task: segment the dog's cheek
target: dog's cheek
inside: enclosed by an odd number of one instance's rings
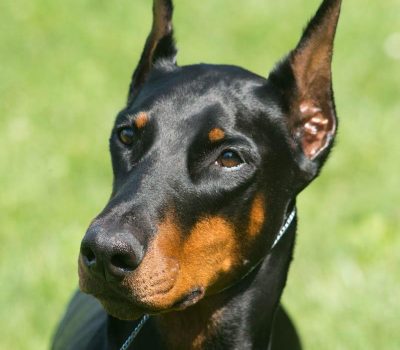
[[[179,264],[179,270],[174,289],[177,296],[188,292],[192,289],[197,287],[204,288],[207,293],[214,293],[228,286],[245,274],[252,266],[262,250],[259,244],[265,221],[265,199],[263,194],[258,193],[251,202],[249,213],[247,213],[247,224],[244,229],[238,230],[238,225],[221,216],[208,216],[200,219],[189,233],[185,234],[185,239],[182,239],[182,233],[178,229],[174,219],[168,219],[160,228],[159,235],[164,237],[164,244],[158,249],[162,256],[174,256]]]
[[[153,294],[156,298],[150,301],[157,303],[158,307],[170,305],[197,288],[207,291],[209,289],[216,286],[221,286],[232,279],[232,275],[236,273],[243,260],[240,245],[240,237],[235,231],[234,225],[224,218],[218,216],[206,217],[199,220],[190,232],[184,234],[180,229],[174,215],[166,215],[165,221],[159,226],[158,233],[153,241],[132,282],[131,287],[136,295],[141,296],[140,299],[152,299]],[[165,293],[161,292],[169,290]]]
[[[241,251],[241,237],[235,230],[235,226],[225,218],[217,216],[206,217],[199,220],[190,232],[184,234],[177,223],[175,215],[167,215],[163,223],[159,226],[159,230],[139,268],[134,274],[132,280],[126,281],[128,288],[142,301],[152,305],[157,308],[168,308],[180,299],[197,288],[206,291],[212,292],[223,287],[231,281],[239,272],[244,260]]]

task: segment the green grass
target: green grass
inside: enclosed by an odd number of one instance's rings
[[[111,186],[111,172],[107,141],[115,113],[124,103],[130,74],[137,60],[150,24],[150,0],[93,1],[7,0],[0,2],[0,305],[0,349],[42,349],[48,347],[49,339],[71,293],[77,285],[76,261],[80,240],[89,222],[106,202]],[[387,38],[399,31],[400,0],[373,1],[345,0],[338,34],[334,64],[334,79],[337,106],[341,124],[336,148],[322,175],[299,199],[300,223],[295,257],[284,298],[300,330],[306,349],[398,349],[400,322],[400,205],[399,165],[400,69],[400,46]],[[295,45],[305,21],[318,6],[319,0],[252,0],[242,1],[214,0],[192,1],[176,0],[176,31],[180,52],[180,64],[202,62],[238,64],[265,75],[279,58]]]

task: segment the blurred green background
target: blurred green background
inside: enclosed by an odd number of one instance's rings
[[[115,114],[123,106],[131,72],[137,61],[150,25],[150,0],[68,0],[2,0],[0,4],[0,337],[0,349],[46,349],[53,331],[77,282],[76,263],[80,240],[89,222],[106,202],[111,189],[111,170],[108,152],[108,138]],[[320,178],[299,197],[300,221],[296,251],[284,299],[298,326],[306,349],[400,349],[400,187],[399,180],[400,136],[400,0],[369,1],[345,0],[337,37],[334,61],[334,82],[338,112],[341,122],[337,145]],[[244,1],[212,0],[192,1],[176,0],[175,28],[180,51],[179,62],[185,64],[201,62],[238,64],[263,75],[297,42],[302,28],[319,4],[319,0],[248,0]]]

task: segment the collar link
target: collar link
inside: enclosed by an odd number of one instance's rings
[[[284,223],[274,241],[272,245],[271,250],[276,246],[287,231],[296,215],[296,208],[294,207],[289,215],[286,219]]]

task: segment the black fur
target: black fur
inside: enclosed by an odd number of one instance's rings
[[[128,310],[132,310],[132,320],[147,312],[153,315],[133,342],[132,349],[219,349],[301,349],[300,342],[293,325],[280,303],[294,247],[297,218],[292,224],[281,241],[272,249],[272,244],[285,219],[295,206],[296,197],[318,174],[332,147],[337,122],[330,75],[333,40],[340,7],[340,0],[325,0],[307,27],[297,47],[278,64],[267,79],[235,66],[202,64],[179,67],[176,63],[176,50],[172,27],[172,2],[168,0],[155,0],[153,27],[130,85],[127,105],[117,116],[110,140],[114,179],[112,195],[104,209],[92,223],[83,241],[80,262],[82,288],[97,297],[115,317],[130,318]],[[267,214],[256,243],[249,247],[247,267],[216,287],[194,290],[167,309],[160,309],[142,300],[123,283],[139,267],[159,232],[159,225],[173,209],[184,242],[201,218],[218,216],[229,221],[246,243],[245,233],[249,224],[249,212],[255,197],[261,193],[265,199],[264,210]],[[123,321],[107,314],[97,300],[77,291],[53,339],[53,349],[118,349],[138,322],[134,320]],[[324,31],[328,33],[323,38],[326,48],[324,55],[327,71],[315,73],[307,86],[316,81],[328,93],[312,96],[313,89],[302,91],[302,77],[296,69],[296,60],[306,49],[313,55],[310,43],[317,41]],[[190,317],[199,318],[210,304],[220,311],[211,331],[205,333],[200,345],[181,341],[191,329]],[[241,167],[231,169],[219,163],[220,156],[229,150],[238,156]],[[211,128],[223,128],[224,138],[211,143],[208,134]],[[146,114],[145,127],[135,127],[133,118],[144,110]],[[133,141],[128,145],[121,142],[121,129],[131,133]],[[122,298],[127,307],[106,306],[115,298]],[[203,300],[191,303],[190,296],[204,292]],[[299,105],[304,101],[312,106],[303,113]],[[172,314],[170,327],[159,320]],[[315,132],[326,142],[319,145]],[[174,321],[182,318],[182,324],[176,328]],[[176,306],[185,302],[190,304],[188,308]]]

